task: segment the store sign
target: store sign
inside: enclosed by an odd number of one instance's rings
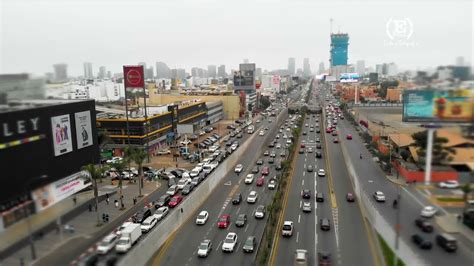
[[[472,123],[474,116],[474,94],[472,91],[465,89],[460,89],[456,90],[405,90],[403,94],[403,122],[434,122],[467,123]]]
[[[81,112],[75,113],[75,123],[76,131],[77,145],[78,149],[79,149],[90,146],[93,144],[92,132],[91,121],[91,116],[90,111],[85,111]]]
[[[144,77],[144,71],[143,66],[123,66],[124,76],[124,81],[125,87],[126,89],[131,88],[142,88],[145,86]]]
[[[59,156],[71,152],[73,149],[72,145],[71,130],[71,123],[69,114],[59,116],[51,117],[51,121],[53,141],[54,147],[55,156]]]
[[[51,206],[81,190],[91,185],[90,178],[86,171],[82,171],[68,177],[55,182],[44,186],[37,189],[32,192],[32,197],[35,202],[36,212],[41,211]]]

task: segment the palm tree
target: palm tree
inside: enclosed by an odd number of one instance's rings
[[[143,197],[141,189],[143,188],[143,165],[144,161],[147,157],[148,156],[147,152],[143,149],[139,148],[135,148],[131,149],[131,158],[138,167],[139,177],[139,197]]]
[[[123,206],[123,201],[122,197],[123,193],[122,188],[122,174],[125,169],[126,161],[128,161],[124,158],[123,160],[117,161],[113,163],[112,162],[112,167],[115,168],[115,169],[118,174],[119,180],[119,185],[118,183],[119,189],[119,194],[120,202],[120,206]],[[120,207],[121,209],[123,208],[121,207]]]
[[[97,179],[100,179],[105,171],[105,167],[97,166],[93,164],[89,164],[84,166],[83,165],[83,170],[87,171],[89,174],[93,182],[94,193],[96,210],[97,220],[97,225],[100,226],[101,224],[99,216],[98,205],[99,201],[98,198],[98,194]]]
[[[463,195],[463,201],[466,207],[468,206],[468,197],[469,195],[472,191],[471,184],[469,183],[464,184],[466,185],[461,186],[461,190],[462,190],[464,194]]]

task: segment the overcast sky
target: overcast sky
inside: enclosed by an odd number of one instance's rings
[[[102,64],[113,72],[120,72],[123,64],[135,64],[142,61],[155,65],[156,60],[165,62],[172,68],[205,67],[210,64],[225,64],[228,71],[236,68],[246,58],[264,69],[287,68],[288,57],[296,57],[297,68],[302,67],[303,58],[309,56],[312,70],[316,70],[320,61],[328,65],[329,53],[330,18],[334,18],[333,31],[347,32],[350,36],[349,63],[365,59],[366,67],[385,62],[396,62],[401,69],[414,69],[453,64],[457,56],[464,56],[466,61],[472,62],[473,5],[471,0],[374,1],[266,0],[257,1],[193,0],[48,0],[0,0],[0,31],[0,73],[26,72],[41,75],[52,70],[52,64],[63,62],[69,65],[69,76],[83,75],[83,62],[92,62],[95,73]],[[405,24],[397,37],[393,25]]]

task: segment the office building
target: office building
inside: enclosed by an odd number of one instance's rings
[[[170,69],[167,65],[166,63],[162,62],[156,62],[156,78],[159,79],[167,79],[171,78],[171,74]]]
[[[256,79],[259,80],[263,79],[262,78],[262,70],[261,68],[257,68],[256,70],[256,74],[254,75],[256,75]]]
[[[339,33],[337,34],[331,34],[330,62],[331,66],[331,67],[341,65],[347,65],[348,59],[348,55],[349,35],[347,34]]]
[[[218,68],[218,72],[217,76],[223,78],[227,76],[225,68],[225,65],[220,65]]]
[[[100,66],[99,69],[98,78],[100,79],[104,79],[106,76],[106,67],[104,66]]]
[[[58,83],[66,82],[68,80],[67,65],[68,64],[60,63],[59,64],[55,64],[53,65],[54,71],[54,81]]]
[[[376,64],[376,68],[375,71],[380,77],[383,73],[383,65],[381,64]]]
[[[356,64],[356,72],[360,75],[364,75],[365,73],[365,61],[363,60],[358,60]]]
[[[289,58],[288,61],[288,71],[290,75],[295,75],[295,58]]]
[[[253,62],[253,64],[247,63],[249,64],[239,64],[239,71],[234,72],[234,90],[237,91],[243,90],[244,91],[254,91],[255,89],[255,74],[256,66]]]
[[[391,63],[387,64],[387,70],[386,75],[390,77],[396,76],[398,73],[398,68],[396,64],[394,63]]]
[[[309,60],[309,58],[304,58],[303,63],[303,72],[305,77],[310,77],[311,75],[311,70]]]
[[[84,65],[84,78],[87,79],[93,79],[94,77],[92,65],[93,64],[89,62],[85,62]]]
[[[149,67],[144,70],[145,71],[144,75],[145,73],[145,79],[153,79],[154,77],[154,70],[152,66]]]
[[[171,69],[171,78],[174,79],[184,80],[186,78],[186,74],[185,69]]]
[[[216,66],[214,65],[209,65],[207,70],[208,72],[208,76],[211,78],[216,78],[217,74],[216,70]]]

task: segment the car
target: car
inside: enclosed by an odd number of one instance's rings
[[[243,251],[246,253],[250,253],[254,252],[255,249],[257,245],[257,241],[255,236],[248,236],[246,241],[245,242],[243,246]]]
[[[195,185],[194,186],[194,187],[198,186],[201,182],[203,177],[196,176],[198,177],[194,177],[191,182],[191,184]]]
[[[270,179],[270,180],[267,187],[269,190],[274,190],[276,187],[276,180],[277,179],[274,178]]]
[[[322,147],[321,143],[317,143],[316,146],[317,149],[322,149]]]
[[[309,153],[313,153],[313,148],[309,147],[311,148],[307,148],[306,152]]]
[[[307,250],[303,249],[296,249],[295,252],[294,265],[297,266],[307,266],[308,264],[307,254]]]
[[[145,219],[141,225],[141,229],[142,233],[146,233],[148,232],[157,224],[158,220],[155,216],[149,216],[149,217]]]
[[[333,136],[337,136],[337,134],[338,136],[337,131],[334,131],[330,134]]]
[[[155,203],[155,208],[157,208],[157,209],[166,205],[167,205],[171,198],[172,197],[168,194],[165,194],[161,196],[160,197]]]
[[[447,181],[441,182],[437,185],[441,188],[445,188],[452,189],[459,188],[459,186],[460,186],[458,181],[454,180],[449,180]]]
[[[259,136],[264,136],[265,135],[265,131],[261,130],[259,132]]]
[[[258,178],[256,182],[256,186],[263,186],[264,184],[264,179],[265,181],[263,174],[262,176]]]
[[[238,144],[237,146],[234,142],[234,144],[232,144],[230,148],[231,148],[232,151],[234,151],[238,148]]]
[[[434,228],[432,224],[422,219],[415,219],[415,225],[420,228],[423,232],[429,233],[433,232]]]
[[[244,182],[245,184],[249,184],[253,183],[254,178],[254,174],[248,174],[245,179]]]
[[[322,192],[318,192],[316,195],[316,201],[319,202],[324,202],[324,194]]]
[[[307,135],[307,132],[305,131],[303,131],[302,135]]]
[[[302,207],[302,211],[305,212],[310,212],[312,211],[311,202],[309,201],[304,201]]]
[[[307,189],[303,189],[301,194],[303,199],[310,199],[311,197],[311,190]]]
[[[161,221],[169,212],[169,208],[165,206],[164,206],[162,207],[161,207],[156,210],[154,214],[155,218],[157,218],[158,221]]]
[[[275,159],[273,158],[269,158],[268,161],[269,164],[273,164],[275,161]]]
[[[432,242],[423,238],[423,237],[417,234],[415,234],[411,236],[412,242],[414,242],[416,246],[420,247],[419,248],[428,250],[432,248]]]
[[[313,172],[313,167],[310,163],[308,166],[307,164],[307,170],[306,168],[307,172]]]
[[[180,195],[177,195],[173,197],[168,204],[168,207],[173,208],[177,206],[178,205],[183,201],[184,197]]]
[[[261,158],[257,160],[256,164],[259,165],[263,165],[264,161],[263,163],[263,158],[262,160]]]
[[[435,239],[436,239],[436,243],[443,249],[448,252],[455,252],[457,249],[457,240],[453,236],[449,234],[444,233],[442,234],[438,234]]]
[[[349,202],[353,202],[355,201],[355,197],[353,193],[349,192],[346,194],[346,200]]]
[[[238,240],[237,234],[233,232],[229,232],[223,242],[222,247],[222,251],[225,252],[233,252]]]
[[[209,217],[209,213],[207,211],[203,210],[204,211],[201,211],[198,215],[196,219],[196,224],[199,225],[204,225],[207,221]]]
[[[325,175],[325,170],[321,168],[321,169],[318,170],[318,176],[320,177],[324,177]]]
[[[256,210],[254,215],[255,217],[255,218],[259,219],[263,219],[265,215],[265,206],[263,205],[259,205]]]
[[[240,193],[236,193],[238,194],[235,194],[232,200],[232,204],[235,205],[241,204],[240,203],[242,199],[242,194]]]
[[[321,151],[316,151],[316,158],[322,158],[322,154]]]
[[[255,173],[259,173],[260,169],[259,170],[259,166],[254,166],[252,169],[252,173],[257,174]]]
[[[207,257],[211,251],[212,249],[212,244],[211,240],[207,239],[206,239],[202,241],[199,246],[198,249],[197,253],[198,257]]]
[[[183,178],[178,181],[177,186],[178,190],[182,190],[185,186],[191,183],[191,179],[189,178]]]
[[[332,265],[331,261],[331,257],[329,252],[322,251],[318,253],[318,265],[321,266],[330,266]]]
[[[161,149],[159,150],[155,153],[155,154],[159,156],[160,155],[166,155],[171,154],[171,151],[168,149]]]
[[[174,196],[178,191],[178,186],[176,185],[172,185],[171,188],[170,186],[166,192],[166,194],[171,195],[169,196]]]
[[[385,202],[386,199],[384,193],[380,191],[375,191],[377,192],[374,192],[373,196],[376,201],[379,202]]]
[[[242,132],[241,134],[240,132],[239,135],[238,133],[236,137],[238,138],[242,138],[243,136]]]
[[[236,220],[235,224],[237,227],[241,227],[245,226],[245,225],[247,221],[247,215],[245,214],[239,214]]]
[[[329,231],[330,229],[330,222],[328,218],[324,218],[320,219],[320,229],[324,231]]]
[[[263,167],[262,171],[262,175],[268,175],[270,172],[270,168],[268,166],[264,166],[266,167]]]
[[[305,146],[306,148],[305,143],[301,143],[300,146],[300,148],[305,148]],[[303,139],[303,141],[304,141],[304,140]]]
[[[270,152],[270,157],[273,158],[277,157],[276,156],[276,153],[273,149],[271,153]]]
[[[224,214],[219,217],[218,222],[217,224],[218,228],[224,228],[224,229],[228,227],[231,223],[231,216],[227,214]]]
[[[132,216],[132,219],[133,223],[137,223],[139,224],[143,223],[143,221],[152,215],[150,209],[146,207],[144,207],[144,208],[140,210]]]
[[[304,154],[305,151],[304,148],[300,148],[299,150],[299,154]]]
[[[427,218],[431,218],[432,217],[437,213],[438,209],[436,207],[432,206],[425,206],[421,211],[420,215],[423,217]]]
[[[264,155],[263,153],[264,156],[269,156],[269,154],[270,154],[268,150],[264,151]]]
[[[101,254],[102,255],[106,254],[114,248],[119,239],[119,236],[113,232],[102,239],[100,243],[98,244],[97,249],[97,253]]]
[[[286,236],[291,237],[293,235],[294,227],[293,222],[291,221],[284,221],[282,228],[282,236]]]
[[[234,170],[235,173],[241,173],[243,169],[243,165],[242,164],[238,164],[238,166],[237,164]]]
[[[326,133],[331,133],[332,132],[332,128],[331,127],[327,127],[326,129]]]
[[[251,191],[248,196],[246,201],[248,202],[246,203],[255,203],[257,201],[258,195],[256,191]]]
[[[281,144],[279,143],[277,143],[276,146],[277,149],[281,149]]]
[[[334,138],[333,141],[333,143],[339,143],[339,139],[338,138]]]
[[[352,135],[351,134],[347,134],[346,137],[347,140],[352,140]]]

